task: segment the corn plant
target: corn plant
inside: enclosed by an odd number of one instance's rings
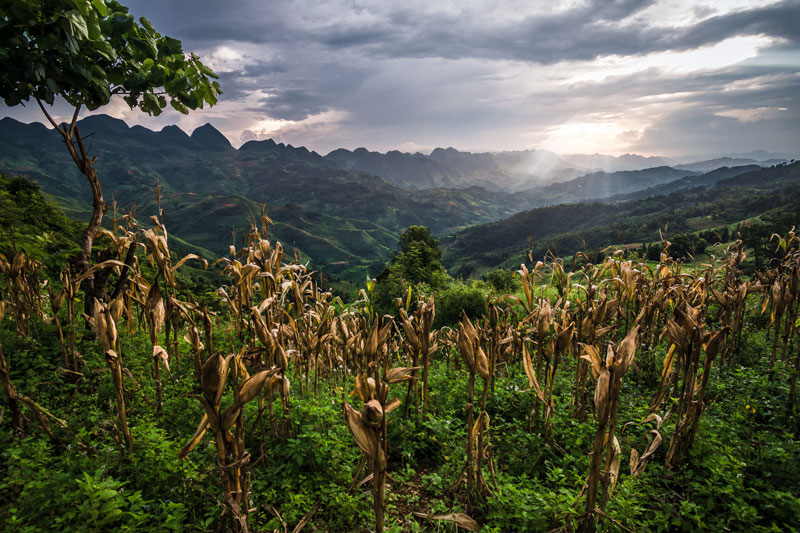
[[[144,308],[152,350],[152,359],[153,377],[156,388],[156,405],[157,413],[161,414],[163,410],[163,388],[161,376],[161,365],[170,373],[168,350],[159,344],[158,335],[168,316],[172,317],[178,314],[174,307],[177,303],[176,299],[168,291],[176,292],[178,285],[175,275],[175,271],[191,259],[200,260],[206,267],[208,262],[195,254],[187,254],[172,267],[166,227],[161,223],[159,217],[155,216],[151,218],[155,224],[155,228],[142,231],[149,250],[147,258],[157,269],[155,280],[147,287],[147,282],[140,273],[138,281],[139,285],[147,288]],[[135,245],[135,241],[132,236],[128,238],[128,246]],[[166,297],[162,296],[161,282],[167,292]],[[167,330],[166,344],[169,348],[169,330]],[[160,201],[160,187],[157,191]],[[130,251],[128,247],[126,254]]]
[[[193,347],[196,372],[195,376],[200,390],[198,398],[205,412],[195,434],[179,452],[179,457],[184,458],[197,446],[209,428],[212,432],[217,454],[217,461],[220,468],[222,495],[227,505],[226,512],[230,521],[229,526],[231,531],[249,532],[248,519],[250,504],[249,492],[251,483],[249,466],[250,455],[245,448],[244,406],[260,395],[264,388],[279,374],[279,368],[260,368],[251,375],[243,362],[244,350],[234,354],[224,355],[218,352],[206,357],[207,350],[201,340],[199,331],[192,320],[187,339]],[[232,401],[226,408],[222,406],[224,394],[229,384],[232,390]],[[280,383],[289,384],[284,376]]]
[[[487,449],[489,445],[488,432],[490,419],[485,407],[491,374],[490,362],[481,344],[481,330],[473,325],[466,315],[462,315],[457,343],[460,354],[467,366],[469,373],[466,410],[467,416],[467,433],[465,453],[466,464],[454,482],[450,485],[450,490],[455,490],[466,481],[466,499],[468,508],[484,500],[491,492],[483,474],[482,465],[485,460],[493,472],[493,463]],[[483,390],[479,411],[475,414],[475,382],[476,374],[480,376],[483,382]]]
[[[365,373],[356,376],[356,391],[363,404],[358,412],[343,400],[344,420],[357,445],[369,460],[372,466],[371,478],[372,482],[373,504],[376,531],[380,532],[384,530],[385,495],[387,467],[387,450],[388,446],[386,432],[387,420],[386,416],[400,405],[400,399],[388,400],[389,385],[411,380],[411,372],[416,369],[401,367],[389,369],[387,342],[392,331],[392,322],[387,320],[384,324],[376,317],[367,336],[364,340],[364,352],[369,361],[370,376]]]
[[[676,377],[680,374],[681,385],[675,414],[676,418],[675,427],[666,456],[666,464],[669,469],[677,469],[692,445],[700,417],[707,406],[704,401],[704,397],[712,367],[713,361],[720,349],[727,333],[727,327],[717,331],[708,331],[700,309],[687,305],[676,309],[676,320],[668,319],[667,324],[671,345],[664,363],[665,369],[671,366],[673,359],[677,361],[676,366]],[[701,367],[701,351],[705,351],[705,357]]]
[[[621,457],[621,449],[615,434],[617,418],[617,407],[623,377],[633,363],[639,326],[635,325],[616,348],[609,343],[605,359],[594,346],[585,346],[586,354],[581,356],[591,364],[592,372],[596,379],[594,399],[598,425],[590,458],[589,474],[586,486],[586,500],[585,511],[581,519],[580,531],[594,531],[595,525],[594,516],[596,512],[598,483],[601,485],[600,509],[604,510],[606,504],[614,489],[618,476]],[[606,455],[604,463],[602,456],[605,449]]]
[[[427,301],[421,301],[417,303],[417,309],[412,317],[408,316],[406,309],[401,307],[399,311],[402,326],[411,355],[411,366],[415,367],[421,363],[422,367],[422,413],[423,419],[427,417],[428,403],[428,373],[431,355],[437,351],[438,347],[435,340],[435,332],[431,330],[435,316],[435,304],[433,293]],[[415,369],[409,382],[407,390],[404,418],[408,418],[408,411],[413,398],[416,412],[419,415],[419,405],[416,399],[417,376]]]
[[[24,434],[24,419],[20,409],[16,388],[10,378],[10,372],[8,364],[2,349],[2,345],[0,345],[0,381],[2,381],[4,391],[11,415],[12,426],[15,433],[20,436]],[[0,323],[2,322],[5,312],[5,302],[0,299]]]
[[[107,305],[95,300],[92,314],[88,320],[104,353],[107,365],[111,373],[113,381],[118,414],[119,429],[123,436],[125,447],[128,453],[132,453],[132,440],[127,420],[127,415],[125,403],[123,377],[123,363],[116,324],[116,318]]]
[[[9,306],[14,319],[14,324],[17,335],[24,336],[30,335],[30,319],[34,316],[41,316],[41,301],[39,275],[41,263],[21,251],[16,251],[10,260],[0,253],[0,272],[5,279],[7,292],[9,299]]]

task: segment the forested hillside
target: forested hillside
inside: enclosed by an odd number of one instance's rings
[[[549,252],[557,256],[568,256],[580,251],[596,251],[636,243],[659,241],[670,236],[733,225],[781,209],[783,225],[797,223],[800,204],[800,162],[739,173],[737,169],[715,171],[702,176],[688,178],[649,190],[655,192],[674,189],[674,184],[693,188],[637,200],[602,203],[579,203],[539,208],[520,213],[498,222],[471,227],[444,240],[445,263],[452,272],[465,276],[501,266],[512,268],[526,261],[529,253],[538,261]],[[724,180],[718,178],[736,174]],[[713,187],[702,187],[710,183]]]
[[[136,206],[141,217],[155,213],[155,188],[158,183],[162,190],[162,206],[167,212],[176,235],[218,255],[224,253],[232,242],[232,233],[241,236],[247,231],[249,216],[264,202],[276,221],[274,236],[329,273],[360,281],[374,262],[385,260],[401,232],[411,224],[424,224],[438,234],[446,234],[478,222],[496,220],[530,206],[531,197],[489,191],[477,187],[415,191],[401,189],[380,178],[363,173],[340,170],[333,163],[308,150],[267,141],[250,141],[237,150],[216,130],[208,124],[187,135],[174,126],[156,132],[137,126],[129,128],[123,121],[99,114],[77,122],[82,132],[91,136],[91,149],[98,157],[96,165],[107,195],[116,199],[120,209]],[[58,134],[39,123],[26,125],[8,118],[0,120],[0,170],[36,179],[45,192],[55,196],[70,216],[84,217],[89,210],[86,199],[91,197],[87,182],[72,165]]]

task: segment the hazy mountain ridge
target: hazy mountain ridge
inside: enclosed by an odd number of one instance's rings
[[[782,206],[791,206],[800,217],[800,162],[764,168],[759,167],[739,173],[737,169],[720,169],[704,175],[686,177],[695,187],[618,202],[593,202],[553,205],[521,212],[499,221],[470,227],[443,240],[445,251],[445,264],[452,272],[467,276],[497,267],[515,267],[526,260],[531,236],[534,244],[534,261],[549,250],[557,255],[570,255],[576,252],[635,242],[659,240],[659,230],[668,224],[670,235],[734,223]],[[703,181],[712,184],[708,187],[702,186]]]
[[[615,195],[604,198],[602,201],[607,202],[616,202],[647,198],[653,196],[667,195],[677,191],[699,187],[709,187],[715,185],[717,182],[750,172],[761,170],[763,167],[759,165],[748,165],[729,168],[730,167],[722,167],[703,174],[691,175],[659,185],[654,186],[632,192]]]
[[[608,172],[637,170],[648,168],[663,166],[670,166],[675,162],[670,159],[656,156],[645,156],[627,153],[621,156],[613,156],[601,154],[576,154],[562,155],[561,158],[571,164],[594,171],[603,171]]]
[[[634,192],[680,179],[697,173],[692,171],[680,170],[665,166],[632,171],[602,172],[588,174],[575,179],[529,190],[524,192],[537,196],[541,205],[554,204],[559,204],[597,200],[620,194]]]
[[[435,148],[430,155],[392,151],[382,153],[359,148],[353,151],[342,149],[332,151],[324,157],[335,162],[341,169],[358,170],[380,176],[401,187],[416,189],[439,187],[467,187],[476,185],[494,190],[514,191],[552,182],[575,178],[586,173],[585,169],[573,168],[553,153],[543,150],[532,150],[491,153],[474,153],[450,148]]]
[[[721,157],[709,160],[693,162],[688,164],[674,165],[676,169],[699,171],[700,172],[706,172],[720,168],[725,167],[731,168],[736,167],[756,165],[762,167],[767,167],[787,162],[787,159],[774,159],[758,160],[746,158]]]
[[[562,155],[546,150],[534,149],[515,151],[473,153],[450,148],[435,148],[430,154],[400,152],[395,150],[384,153],[359,148],[355,150],[337,149],[326,155],[325,159],[334,162],[340,169],[361,171],[381,177],[403,188],[420,189],[439,187],[465,187],[476,185],[490,189],[512,192],[538,190],[553,184],[567,182],[586,176],[596,179],[602,174],[638,171],[662,167],[670,167],[677,170],[701,173],[723,167],[745,166],[754,164],[764,167],[786,162],[787,158],[769,157],[763,160],[740,157],[718,157],[681,163],[671,158],[633,154],[614,156],[599,154],[578,154]],[[753,155],[771,156],[776,154],[756,150]],[[622,191],[610,191],[608,195],[617,194]]]

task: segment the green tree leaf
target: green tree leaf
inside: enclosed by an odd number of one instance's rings
[[[82,14],[77,10],[72,10],[64,14],[69,22],[73,35],[82,39],[89,39],[88,25]]]
[[[107,16],[107,7],[104,0],[92,0],[92,2],[95,8],[102,18]]]

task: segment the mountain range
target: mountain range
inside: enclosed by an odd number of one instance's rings
[[[209,123],[188,134],[174,125],[157,132],[104,115],[91,115],[77,123],[91,152],[99,156],[96,165],[107,201],[116,200],[118,209],[134,209],[141,220],[156,212],[155,186],[160,183],[167,226],[172,234],[188,242],[208,257],[225,253],[233,239],[241,240],[249,227],[249,217],[264,204],[275,223],[272,234],[311,263],[313,267],[345,279],[360,281],[387,258],[405,227],[415,224],[427,225],[436,236],[453,235],[473,225],[497,221],[531,208],[597,199],[617,202],[626,195],[659,194],[717,181],[703,171],[717,162],[669,167],[666,160],[628,154],[624,156],[563,156],[543,150],[490,153],[473,153],[440,147],[428,155],[393,151],[383,154],[362,149],[336,150],[324,156],[307,149],[268,140],[249,141],[237,149]],[[25,175],[37,181],[45,192],[53,196],[70,216],[84,219],[88,210],[89,187],[69,158],[59,134],[39,123],[24,124],[7,117],[0,121],[0,172]],[[718,161],[729,166],[753,162],[747,157]],[[652,168],[630,168],[649,164]]]

